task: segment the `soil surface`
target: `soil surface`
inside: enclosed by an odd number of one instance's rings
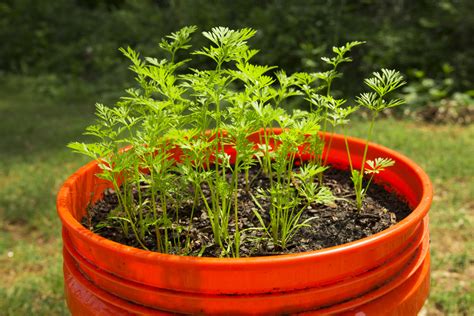
[[[300,222],[310,218],[309,225],[300,229],[284,249],[274,244],[261,229],[254,229],[262,226],[253,212],[257,209],[266,224],[271,220],[269,214],[260,210],[243,187],[239,188],[239,227],[242,234],[241,239],[240,256],[244,257],[253,256],[262,256],[295,253],[321,249],[354,241],[372,235],[388,228],[405,218],[411,211],[407,203],[399,198],[396,194],[386,191],[383,186],[372,183],[363,204],[363,210],[359,212],[355,205],[355,196],[348,172],[331,168],[324,173],[324,185],[328,187],[338,199],[332,205],[312,204],[303,211]],[[179,222],[174,221],[171,227],[183,227],[179,234],[177,229],[170,233],[170,239],[179,240],[183,243],[188,237],[190,241],[190,246],[186,251],[185,255],[199,255],[211,257],[219,257],[222,253],[220,248],[214,241],[210,222],[202,202],[194,211],[192,218],[192,199],[179,208]],[[125,236],[119,221],[107,219],[110,214],[118,205],[117,196],[113,190],[109,189],[104,192],[104,198],[88,207],[88,215],[83,218],[82,224],[101,236],[120,243],[142,249],[132,232]],[[269,186],[269,179],[264,176],[256,169],[252,169],[250,178],[254,178],[250,190],[256,197],[258,188],[265,188]],[[147,248],[156,251],[155,232],[151,228],[144,241]],[[230,236],[235,230],[235,222],[231,219],[229,226]],[[268,210],[270,201],[260,201],[263,208]],[[183,249],[175,248],[170,253],[183,254]],[[169,218],[176,218],[176,212],[169,212]],[[204,193],[210,194],[204,186]]]

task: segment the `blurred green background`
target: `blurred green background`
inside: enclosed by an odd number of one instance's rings
[[[474,85],[474,0],[385,0],[332,1],[234,0],[58,0],[52,1],[2,0],[0,7],[0,315],[68,315],[63,299],[60,224],[55,213],[55,195],[61,183],[86,160],[64,148],[69,141],[83,139],[81,133],[93,117],[94,103],[98,101],[110,104],[120,96],[124,88],[133,85],[132,75],[128,70],[128,62],[118,52],[118,47],[131,46],[146,56],[161,56],[157,45],[161,37],[186,25],[197,25],[201,32],[215,26],[227,26],[231,28],[252,27],[259,31],[251,43],[253,47],[261,50],[255,62],[279,66],[288,71],[327,71],[320,57],[330,55],[332,47],[355,39],[368,42],[352,52],[353,63],[343,67],[344,79],[334,82],[337,93],[351,96],[364,89],[361,80],[382,67],[399,69],[405,76],[409,84],[400,93],[409,101],[402,111],[387,114],[376,128],[375,141],[398,150],[412,158],[428,172],[435,186],[435,197],[431,214],[433,266],[431,295],[422,313],[426,315],[474,315],[473,269],[474,171]],[[367,125],[357,117],[349,134],[364,135]],[[203,38],[195,35],[194,46],[200,47]]]

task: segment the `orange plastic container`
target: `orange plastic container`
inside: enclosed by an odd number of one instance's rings
[[[73,315],[104,314],[159,314],[164,312],[194,314],[264,314],[308,312],[318,314],[353,314],[359,310],[367,315],[416,315],[428,295],[429,283],[429,239],[427,214],[432,200],[432,187],[427,175],[415,164],[407,158],[387,148],[370,143],[368,158],[387,157],[396,161],[395,165],[380,174],[377,180],[404,197],[415,210],[401,222],[378,234],[350,243],[326,249],[298,254],[250,258],[204,258],[176,256],[145,251],[119,244],[94,234],[79,223],[88,203],[98,199],[109,184],[94,176],[99,170],[95,162],[90,163],[80,169],[67,180],[58,194],[57,207],[63,226],[65,286],[68,305]],[[328,161],[335,166],[348,166],[343,136],[334,135]],[[360,167],[365,142],[359,139],[349,138],[353,164]],[[253,141],[259,141],[255,134]]]

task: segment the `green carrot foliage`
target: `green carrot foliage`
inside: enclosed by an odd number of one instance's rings
[[[214,245],[220,248],[222,256],[240,257],[240,244],[247,234],[238,226],[242,206],[239,200],[241,186],[250,195],[255,206],[254,212],[260,223],[261,237],[270,239],[274,245],[284,249],[300,229],[310,225],[311,218],[300,220],[307,208],[322,204],[331,205],[337,199],[323,183],[323,174],[329,167],[327,154],[331,146],[332,137],[324,140],[319,132],[332,132],[336,126],[348,124],[348,116],[362,106],[373,112],[373,120],[381,110],[404,103],[397,99],[388,100],[385,95],[405,84],[398,72],[384,69],[364,82],[374,91],[361,94],[356,100],[356,105],[346,106],[346,99],[337,99],[331,93],[332,81],[342,76],[338,69],[342,63],[350,62],[349,51],[364,42],[352,42],[340,47],[333,47],[334,57],[322,59],[332,67],[328,72],[288,74],[275,66],[259,65],[250,62],[259,51],[250,48],[249,42],[257,31],[249,28],[234,30],[224,27],[217,27],[201,34],[210,41],[208,46],[192,51],[188,56],[211,59],[215,65],[210,69],[194,69],[185,67],[189,59],[178,60],[183,52],[191,49],[191,37],[196,30],[192,25],[166,36],[157,46],[167,54],[167,59],[144,57],[130,47],[119,49],[129,61],[139,87],[127,89],[125,94],[114,106],[96,105],[97,122],[86,128],[85,134],[95,137],[97,142],[68,144],[73,151],[89,156],[97,161],[101,170],[97,176],[110,181],[118,199],[118,207],[111,212],[108,221],[118,222],[125,235],[133,236],[143,248],[147,249],[146,240],[153,239],[155,251],[188,255],[201,255],[205,248],[193,253],[191,236],[194,214],[200,212],[209,220]],[[366,161],[367,146],[361,170],[351,168],[359,210],[368,186],[375,175],[394,163],[388,159],[380,158]],[[249,191],[253,180],[249,170],[257,165],[269,182],[269,187],[259,189],[255,196]],[[308,103],[310,111],[297,110],[291,111],[286,108],[287,101],[294,98]],[[180,223],[180,210],[191,203],[191,221],[185,228]],[[261,129],[259,144],[255,144],[248,139]],[[370,175],[367,186],[362,188],[363,173]],[[235,152],[233,159],[223,148],[233,148]],[[301,153],[310,155],[308,161],[301,161]],[[274,127],[282,128],[282,133],[275,133]],[[303,162],[299,169],[294,166]],[[104,228],[103,223],[95,229]]]

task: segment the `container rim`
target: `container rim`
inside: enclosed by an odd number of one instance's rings
[[[396,158],[407,166],[416,174],[417,180],[422,186],[422,194],[419,202],[408,216],[398,223],[376,234],[348,243],[323,249],[291,254],[238,258],[225,258],[182,256],[148,251],[121,244],[97,235],[85,227],[73,217],[67,205],[67,201],[71,198],[71,188],[81,174],[89,172],[96,167],[97,162],[93,161],[81,167],[63,183],[57,195],[57,211],[63,225],[91,243],[124,254],[131,254],[145,261],[162,261],[186,263],[199,265],[232,266],[239,264],[260,264],[304,260],[311,258],[340,254],[356,251],[386,239],[390,236],[402,234],[416,223],[420,223],[428,212],[433,198],[433,190],[431,182],[427,174],[414,162],[406,156],[384,146],[369,142],[369,148],[378,150]],[[348,141],[355,144],[365,144],[365,140],[359,138],[346,136]],[[334,139],[344,139],[343,135],[333,134]],[[274,129],[276,133],[280,133],[282,129]],[[329,136],[327,132],[324,136]]]

